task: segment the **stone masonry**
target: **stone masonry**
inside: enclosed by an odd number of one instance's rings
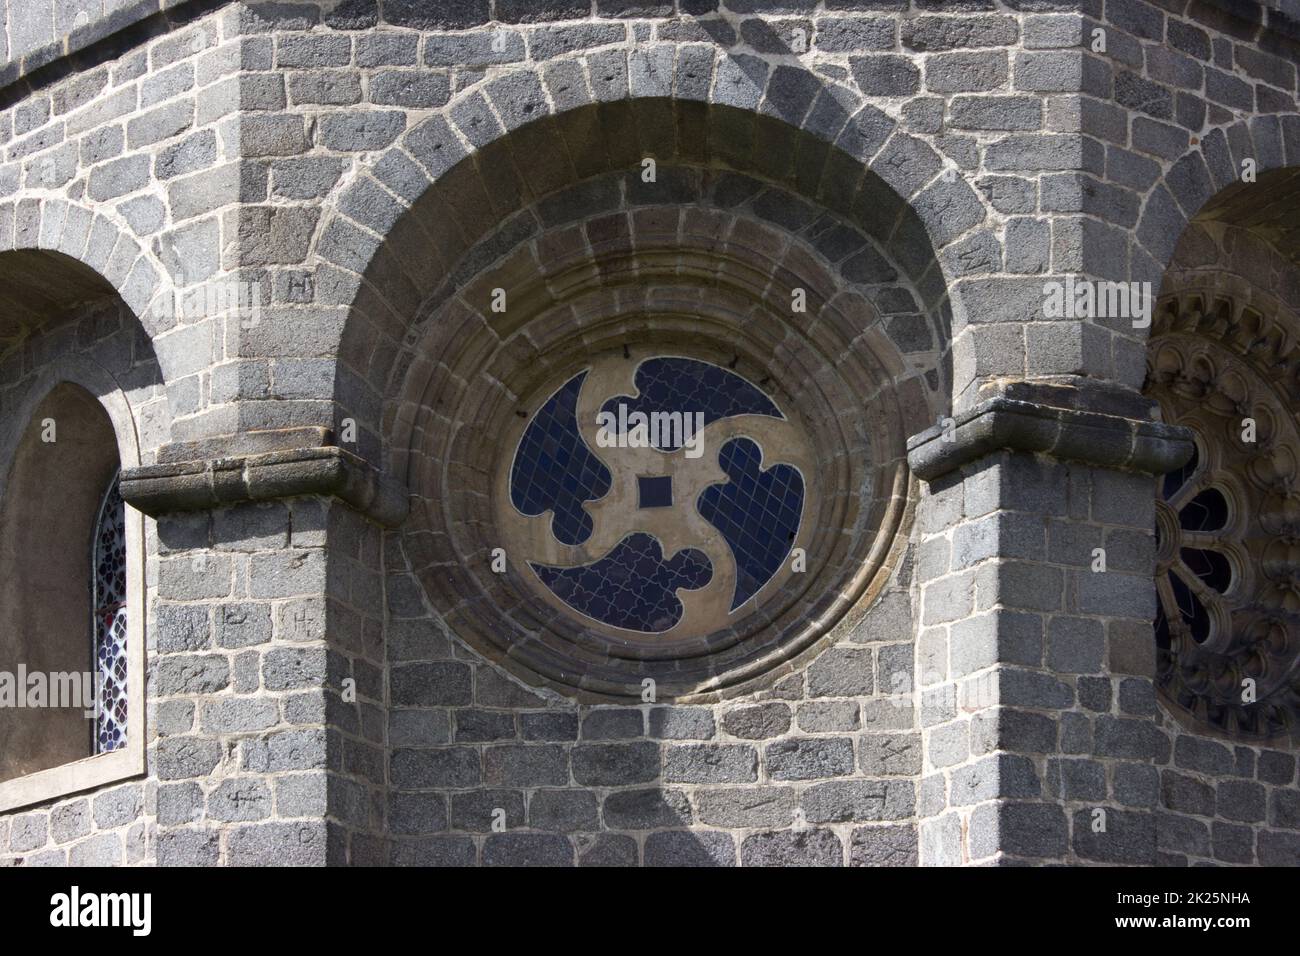
[[[1290,0],[355,0],[255,3],[196,0],[6,0],[0,43],[0,302],[0,421],[6,434],[54,368],[74,356],[109,371],[133,413],[142,463],[122,473],[122,494],[145,520],[146,773],[0,813],[0,863],[16,865],[1000,865],[1060,863],[1300,865],[1300,798],[1294,738],[1236,739],[1179,716],[1157,689],[1155,528],[1159,479],[1194,454],[1189,430],[1161,420],[1147,394],[1149,328],[1129,318],[1045,315],[1044,286],[1056,281],[1146,283],[1166,297],[1201,288],[1264,308],[1292,341],[1300,337],[1300,6]],[[875,578],[806,645],[734,685],[652,701],[573,692],[466,634],[432,587],[446,555],[427,508],[459,522],[476,487],[436,484],[462,461],[419,467],[433,428],[415,403],[472,430],[477,419],[425,339],[439,322],[465,321],[452,343],[468,357],[495,334],[487,298],[545,278],[536,314],[564,300],[566,275],[592,276],[592,302],[638,301],[606,263],[664,244],[681,249],[678,273],[716,252],[709,276],[761,277],[745,307],[776,309],[794,287],[810,290],[809,342],[837,333],[879,356],[880,381],[862,382],[860,418],[899,475]],[[809,594],[808,619],[837,596]],[[807,376],[834,371],[838,352]]]

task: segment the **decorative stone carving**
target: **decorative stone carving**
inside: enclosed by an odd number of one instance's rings
[[[632,234],[537,263],[527,247],[431,314],[402,396],[394,411],[394,472],[412,491],[412,512],[401,545],[448,627],[525,679],[600,698],[639,698],[652,680],[656,699],[698,697],[789,671],[792,661],[882,586],[896,554],[909,494],[903,444],[908,421],[926,414],[922,401],[900,407],[918,380],[907,372],[866,298],[834,289],[815,259],[791,249],[781,267],[767,257],[789,242],[759,223],[717,221],[728,241],[678,230],[680,211],[669,207],[638,215]],[[598,414],[619,411],[620,402],[632,410],[705,414],[700,458],[683,447],[602,447]],[[780,503],[761,529],[740,501],[762,482]],[[715,402],[689,384],[699,375],[745,400]],[[492,289],[502,274],[515,276],[505,311],[492,309]],[[577,489],[566,502],[534,484],[552,479]],[[797,288],[821,303],[805,312],[790,309]]]
[[[1300,728],[1300,430],[1295,414],[1300,407],[1300,350],[1294,337],[1264,313],[1219,296],[1186,295],[1162,301],[1150,349],[1147,390],[1158,402],[1165,421],[1190,428],[1195,436],[1197,452],[1187,464],[1163,476],[1157,515],[1157,684],[1168,704],[1199,722],[1237,736],[1274,737]]]

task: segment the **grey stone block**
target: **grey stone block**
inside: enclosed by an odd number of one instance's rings
[[[412,840],[393,841],[389,861],[396,866],[420,866],[465,867],[473,866],[477,861],[477,851],[473,841],[470,837],[446,836]]]
[[[689,831],[676,830],[652,832],[645,840],[644,861],[645,866],[699,867],[736,866],[736,850],[733,837],[729,833],[713,831]]]
[[[806,780],[848,775],[852,773],[854,765],[854,754],[852,742],[846,738],[827,737],[823,738],[801,738],[769,744],[764,748],[764,759],[769,777],[774,780]]]
[[[601,708],[589,712],[582,720],[581,729],[581,737],[585,740],[631,739],[643,736],[645,731],[645,717],[640,709],[627,708],[611,709]]]
[[[576,714],[557,712],[546,712],[542,713],[523,713],[519,715],[521,737],[526,740],[565,741],[577,740],[578,734],[578,718]]]
[[[439,787],[454,787],[465,788],[478,785],[482,779],[480,755],[476,749],[468,747],[454,747],[427,750],[395,749],[390,759],[390,780],[393,786],[399,789],[421,789]]]
[[[270,787],[264,780],[252,778],[229,778],[220,782],[215,790],[208,797],[207,814],[210,819],[227,822],[242,821],[253,821],[265,819],[271,815],[272,803]]]
[[[231,828],[227,841],[229,863],[238,866],[287,866],[324,865],[327,861],[327,827],[324,821],[290,823],[266,823]]]
[[[712,712],[706,707],[654,707],[649,712],[649,732],[651,737],[669,740],[708,740],[716,735],[716,726]]]
[[[700,822],[712,826],[731,828],[767,827],[774,828],[789,826],[793,818],[796,804],[796,795],[792,789],[781,787],[750,787],[746,786],[697,790],[694,799]]]
[[[563,832],[590,831],[599,829],[596,795],[588,791],[574,790],[538,790],[530,797],[528,805],[528,824],[535,829]]]
[[[153,144],[180,134],[191,127],[194,121],[194,105],[192,101],[182,100],[158,108],[130,120],[126,126],[128,148],[136,149]]]
[[[983,859],[1000,851],[1009,855],[1034,858],[1058,858],[1065,852],[1067,843],[1067,823],[1064,811],[1060,807],[1034,803],[1013,803],[1009,804],[986,804],[976,807],[971,816],[969,826],[970,855],[972,859]]]
[[[503,825],[507,831],[523,827],[525,822],[525,805],[523,792],[516,790],[476,790],[450,794],[450,825],[452,829],[478,833],[487,833],[499,830]]]
[[[865,95],[878,97],[905,96],[915,94],[920,89],[920,69],[908,58],[894,53],[851,57],[850,66],[855,82]]]
[[[489,834],[484,843],[484,866],[573,866],[573,845],[566,836],[547,834]]]
[[[647,830],[689,826],[692,822],[692,815],[688,799],[683,792],[674,790],[641,789],[615,791],[605,798],[602,809],[602,816],[606,828],[619,830]]]
[[[1105,808],[1104,829],[1094,828],[1095,814],[1089,810],[1076,811],[1073,822],[1074,850],[1081,858],[1115,864],[1153,865],[1156,857],[1157,839],[1157,818],[1151,813]]]
[[[918,835],[915,826],[873,826],[855,828],[850,835],[848,850],[850,866],[872,866],[909,867],[918,865]]]
[[[160,740],[155,749],[154,758],[157,775],[160,780],[171,780],[204,777],[211,773],[222,760],[223,752],[221,744],[216,740],[181,737],[172,737]]]
[[[843,866],[844,848],[839,838],[833,831],[816,829],[801,829],[755,833],[743,838],[740,852],[742,866]]]
[[[723,730],[729,735],[746,739],[768,739],[782,735],[789,730],[791,723],[791,713],[788,705],[780,702],[769,702],[738,707],[723,714],[722,721]]]
[[[592,836],[581,836],[577,838],[580,866],[607,867],[629,867],[638,865],[638,850],[636,842],[633,838],[624,835],[610,834],[599,834]]]
[[[76,867],[108,867],[121,865],[124,860],[124,849],[121,836],[116,833],[103,833],[91,837],[70,847],[68,853],[68,865]]]
[[[800,705],[798,711],[798,725],[800,730],[815,734],[820,733],[851,732],[861,728],[860,709],[857,701],[849,700],[835,700],[833,701],[810,701]]]
[[[489,785],[501,787],[530,786],[565,786],[569,784],[569,755],[566,748],[558,745],[542,744],[500,744],[484,748],[484,779]],[[574,751],[575,776],[577,772],[577,751]]]
[[[868,696],[873,693],[875,682],[872,654],[869,649],[841,646],[830,648],[822,653],[808,669],[808,694],[813,697],[835,697]]]
[[[50,838],[56,843],[63,844],[87,835],[90,831],[92,820],[89,801],[82,799],[54,807],[50,813],[47,824]]]
[[[454,739],[457,743],[498,741],[515,737],[515,720],[513,714],[506,712],[472,709],[454,711],[455,725]]]
[[[757,779],[758,769],[758,756],[755,747],[739,745],[688,744],[676,745],[665,745],[663,756],[663,776],[666,781],[692,783],[707,783],[750,782]]]
[[[926,89],[932,92],[943,93],[989,91],[1007,87],[1009,80],[1007,53],[997,52],[984,52],[972,53],[960,52],[935,54],[926,60],[925,77]]]
[[[110,161],[92,170],[87,183],[87,192],[91,199],[103,202],[145,187],[149,179],[150,161],[147,155],[134,155]]]
[[[837,780],[810,786],[803,793],[800,801],[805,820],[812,823],[835,823],[876,821],[905,819],[915,813],[915,786],[910,780],[873,781],[855,780]]]

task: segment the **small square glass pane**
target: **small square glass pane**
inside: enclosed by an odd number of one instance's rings
[[[638,504],[640,508],[652,508],[669,507],[673,504],[672,497],[672,476],[638,476],[639,494]]]

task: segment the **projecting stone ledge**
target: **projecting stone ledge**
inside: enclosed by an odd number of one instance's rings
[[[122,497],[135,508],[150,516],[200,510],[247,501],[265,501],[305,495],[333,496],[385,527],[398,526],[409,510],[405,490],[358,456],[336,446],[318,446],[231,457],[174,462],[123,470],[120,486]]]
[[[982,402],[944,423],[938,424],[908,439],[908,464],[917,476],[929,482],[993,451],[1008,450],[1047,454],[1059,460],[1081,461],[1093,466],[1159,475],[1175,469],[1190,459],[1194,446],[1189,429],[1112,413],[1051,405],[1002,395]]]

